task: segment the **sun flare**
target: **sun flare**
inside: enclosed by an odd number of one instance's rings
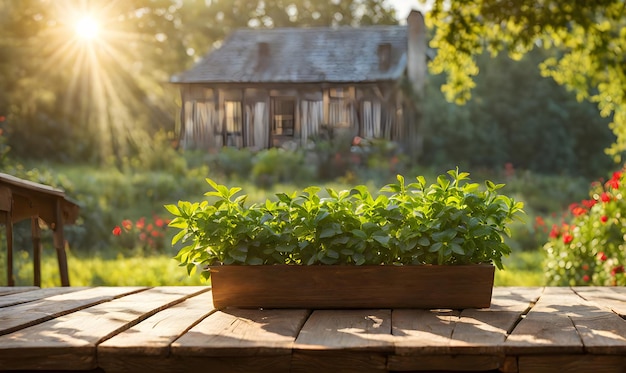
[[[93,40],[97,39],[100,35],[100,27],[97,21],[93,18],[89,16],[86,16],[79,19],[75,26],[75,31],[78,37],[85,40]]]

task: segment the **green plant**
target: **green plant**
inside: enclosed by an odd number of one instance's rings
[[[626,191],[625,174],[623,170],[613,173],[612,178],[606,182],[593,182],[590,191],[590,199],[570,205],[570,218],[559,225],[553,225],[548,242],[544,246],[546,253],[545,271],[550,285],[626,285],[626,277],[623,272],[626,261],[626,244],[624,240],[626,233],[626,202],[624,198]]]
[[[229,188],[207,179],[213,190],[206,193],[213,200],[200,202],[179,201],[177,205],[165,205],[174,218],[169,225],[180,230],[173,238],[172,243],[186,243],[176,257],[190,273],[209,265],[233,265],[290,264],[413,265],[428,264],[447,265],[481,263],[492,263],[502,269],[502,257],[511,251],[502,236],[510,234],[507,224],[521,216],[523,204],[496,192],[505,185],[486,181],[484,190],[480,190],[479,183],[468,183],[469,173],[460,173],[458,169],[439,176],[434,184],[428,185],[424,177],[417,177],[416,182],[406,185],[403,177],[398,174],[396,183],[386,185],[374,196],[362,185],[343,191],[326,188],[327,197],[320,197],[320,187],[312,186],[305,188],[301,194],[277,193],[278,200],[245,206],[246,195],[236,196],[242,188]]]

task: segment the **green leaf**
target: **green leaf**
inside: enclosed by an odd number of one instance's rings
[[[371,238],[378,242],[384,246],[386,246],[389,244],[390,238],[389,236],[382,236],[376,235]]]
[[[453,252],[460,255],[465,255],[465,253],[463,249],[459,244],[455,243],[451,243],[450,246],[450,247],[452,251]]]
[[[433,252],[439,252],[443,246],[443,243],[439,242],[436,242],[429,247],[428,251],[432,253]]]

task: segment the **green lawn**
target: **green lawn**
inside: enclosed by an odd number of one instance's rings
[[[148,286],[201,285],[205,284],[198,274],[188,277],[184,268],[178,266],[177,262],[169,256],[127,257],[119,255],[114,258],[93,257],[89,258],[76,256],[70,254],[68,260],[70,280],[72,286]],[[505,270],[496,270],[495,281],[495,286],[543,286],[543,272],[541,264],[542,256],[537,252],[519,252],[505,259]],[[20,251],[16,253],[14,269],[17,285],[32,285],[33,272],[32,261],[27,252]],[[44,256],[42,264],[42,287],[60,286],[56,257],[51,252],[47,252]],[[0,285],[6,285],[6,269],[3,265],[0,269]],[[0,262],[4,262],[5,258],[1,257]]]

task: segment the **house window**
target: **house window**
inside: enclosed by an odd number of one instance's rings
[[[342,88],[332,88],[329,92],[329,124],[334,127],[350,127],[351,123],[351,115],[350,108],[348,104],[348,92]]]
[[[294,121],[295,115],[295,99],[291,98],[272,98],[272,134],[279,136],[293,136],[295,125]]]
[[[225,101],[225,122],[226,126],[225,141],[225,146],[233,146],[239,148],[243,146],[242,119],[242,111],[241,102],[237,101]]]

